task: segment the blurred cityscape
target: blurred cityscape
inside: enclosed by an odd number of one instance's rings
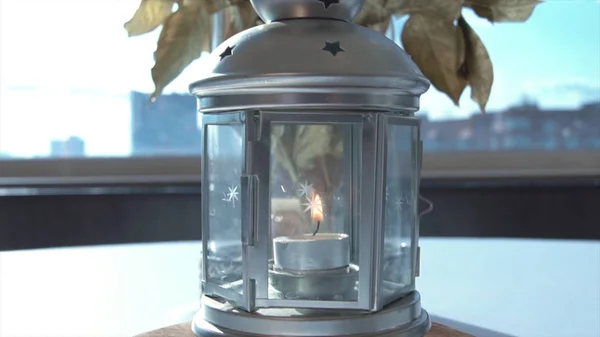
[[[585,105],[577,110],[541,110],[532,100],[525,100],[521,105],[502,111],[485,114],[476,113],[467,119],[433,121],[428,119],[426,111],[419,114],[422,120],[422,136],[426,151],[519,150],[595,149],[600,149],[600,102]],[[187,95],[168,95],[159,98],[154,105],[147,107],[149,95],[133,92],[132,96],[133,136],[133,155],[172,154],[200,154],[200,132],[197,128],[198,118],[195,99]]]
[[[524,100],[521,105],[502,111],[485,114],[476,113],[467,119],[433,121],[428,119],[426,111],[419,114],[422,120],[422,136],[426,151],[519,150],[595,149],[600,149],[600,102],[585,105],[577,110],[543,110],[538,108],[534,101]],[[153,105],[148,106],[149,95],[135,92],[132,95],[133,155],[199,154],[201,139],[195,99],[188,95],[167,95],[160,97]]]
[[[570,149],[600,149],[600,102],[585,105],[576,110],[544,109],[539,109],[534,102],[526,102],[521,105],[493,113],[483,114],[477,113],[466,119],[438,121],[430,121],[425,113],[422,114],[422,135],[425,150],[430,151],[517,150],[547,150]]]
[[[533,100],[525,101],[518,106],[486,114],[475,113],[469,119],[431,120],[427,117],[427,112],[420,112],[419,116],[422,120],[422,134],[425,150],[429,152],[472,151],[587,149],[600,150],[600,102],[587,104],[575,110],[553,109],[540,109]],[[149,104],[149,94],[132,91],[130,95],[131,113],[131,132],[132,156],[199,155],[201,151],[201,137],[195,97],[182,94],[162,95],[153,104]],[[68,135],[66,140],[52,140],[49,145],[51,157],[77,157],[94,156],[90,153],[86,153],[85,138],[81,135]],[[7,159],[12,156],[0,152],[0,159]]]

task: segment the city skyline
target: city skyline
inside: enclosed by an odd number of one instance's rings
[[[600,129],[593,127],[600,124],[600,114],[594,114],[600,110],[600,102],[585,104],[579,109],[541,109],[534,100],[525,100],[518,104],[497,113],[477,114],[458,119],[437,120],[429,118],[427,111],[420,111],[417,115],[422,121],[421,132],[426,151],[513,150],[550,150],[562,148],[566,146],[570,149],[600,150]],[[195,112],[191,107],[195,105],[195,100],[192,96],[179,94],[167,94],[159,97],[155,105],[146,105],[151,93],[130,92],[129,98],[131,102],[132,128],[129,133],[130,140],[121,144],[132,148],[128,156],[177,155],[198,155],[200,150],[200,131],[194,127],[198,122]],[[50,153],[32,155],[31,158],[77,156],[102,156],[86,150],[87,140],[74,134],[58,139],[51,139],[47,145]],[[20,158],[14,154],[0,151],[0,158]],[[521,125],[518,130],[505,127],[515,123]],[[494,145],[499,139],[503,139],[505,143]],[[540,141],[546,145],[540,147]]]
[[[41,0],[25,2],[14,0],[0,0],[3,9],[0,13],[0,150],[20,156],[41,155],[50,140],[75,134],[85,138],[89,154],[101,156],[128,156],[131,152],[131,107],[128,96],[131,91],[149,92],[153,90],[150,71],[159,30],[140,37],[127,38],[123,25],[139,5],[139,0],[118,1],[64,0],[50,2]],[[487,46],[495,66],[495,82],[488,108],[490,112],[501,111],[518,104],[526,97],[532,98],[544,109],[556,108],[575,109],[583,104],[600,100],[600,6],[597,0],[576,0],[570,1],[550,0],[538,6],[530,20],[523,24],[502,23],[492,24],[475,16],[471,10],[464,10],[463,14]],[[432,89],[421,97],[421,107],[432,120],[465,118],[477,112],[477,106],[470,99],[467,89],[460,100],[461,107],[455,107],[444,94]],[[204,58],[196,61],[166,89],[165,93],[186,93],[188,84],[199,78],[206,70]],[[64,13],[59,21],[47,12]],[[399,31],[405,20],[401,18],[395,23]],[[37,7],[34,12],[27,8],[33,4]]]

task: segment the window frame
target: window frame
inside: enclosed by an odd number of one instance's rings
[[[0,187],[108,185],[137,184],[184,184],[201,182],[201,156],[158,156],[153,157],[103,158],[68,158],[22,159],[0,160]],[[480,151],[424,152],[421,178],[428,179],[487,179],[510,178],[571,178],[600,177],[600,151],[588,150],[561,150],[555,151],[524,150],[520,151]]]

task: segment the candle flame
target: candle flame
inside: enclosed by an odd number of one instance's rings
[[[312,220],[316,222],[317,221],[323,221],[324,216],[323,211],[323,205],[320,196],[317,194],[315,194],[314,199],[312,210]]]

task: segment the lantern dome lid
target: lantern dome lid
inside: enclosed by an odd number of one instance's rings
[[[205,69],[208,73],[200,80],[190,85],[190,92],[199,97],[200,111],[221,110],[231,110],[235,108],[297,106],[361,106],[365,108],[396,109],[412,111],[418,110],[419,96],[429,89],[429,82],[410,58],[396,43],[376,31],[338,19],[334,15],[333,19],[299,19],[274,21],[242,32],[232,37],[216,48],[209,58]],[[316,3],[323,6],[323,2],[316,0],[252,0],[255,7],[266,6],[266,2],[282,4],[282,8],[300,3]],[[265,101],[274,95],[288,95],[285,103],[272,104]],[[337,104],[333,101],[343,96],[355,101]],[[348,0],[348,4],[360,4],[362,1]],[[267,16],[262,8],[258,13]],[[329,8],[333,8],[338,4],[332,4]],[[316,94],[324,97],[316,99]],[[305,96],[298,100],[299,95]]]

